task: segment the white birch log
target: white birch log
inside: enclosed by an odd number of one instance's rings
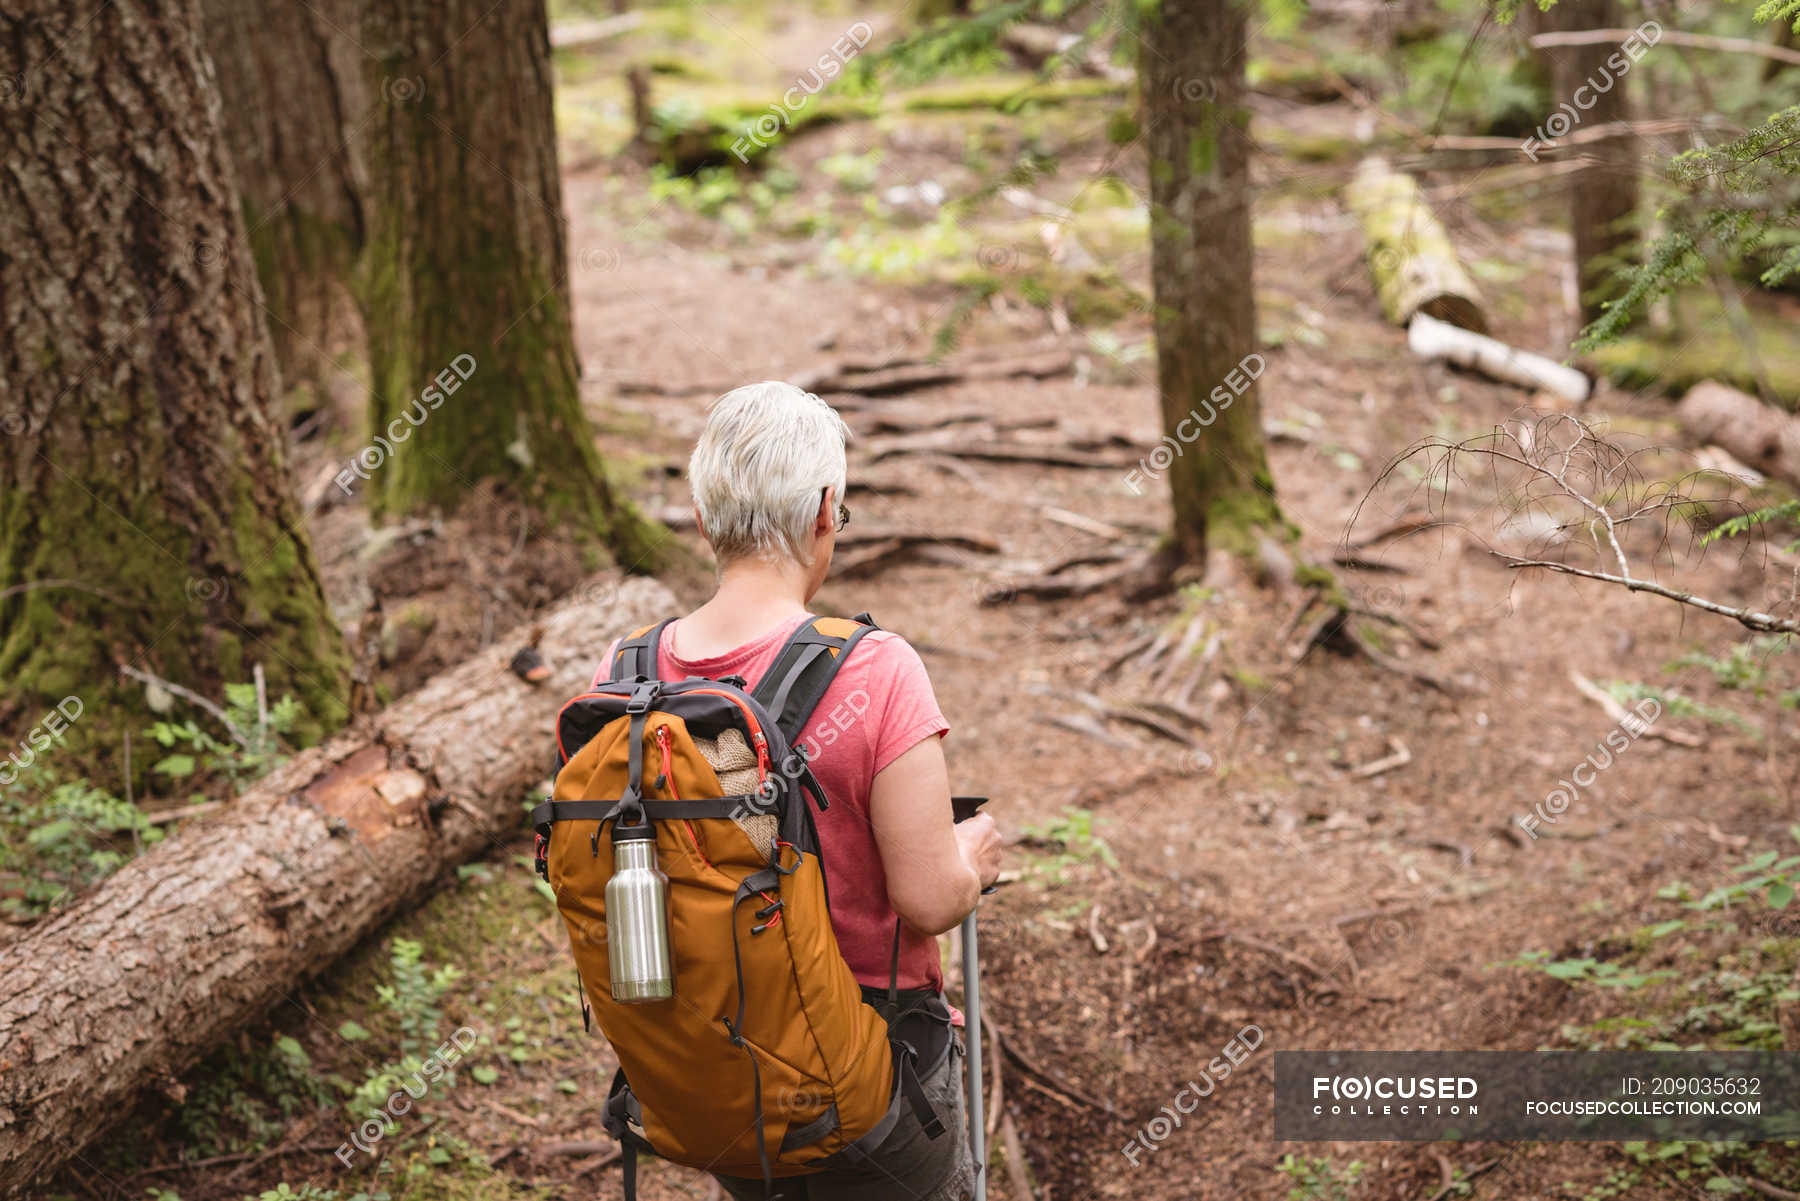
[[[1582,372],[1539,355],[1516,348],[1498,340],[1419,313],[1411,318],[1408,328],[1408,347],[1422,358],[1433,361],[1445,361],[1505,383],[1552,393],[1574,403],[1583,403],[1591,393],[1591,381]]]

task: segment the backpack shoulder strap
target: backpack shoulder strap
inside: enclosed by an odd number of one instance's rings
[[[652,626],[643,627],[619,642],[614,654],[607,679],[613,681],[638,679],[655,680],[660,679],[658,666],[660,642],[664,629],[674,619],[666,619]]]
[[[752,695],[776,721],[790,745],[794,743],[858,640],[878,627],[865,614],[853,619],[820,617],[801,624],[781,648],[768,671],[760,678]]]

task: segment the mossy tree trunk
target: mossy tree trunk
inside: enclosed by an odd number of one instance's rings
[[[124,1141],[110,1132],[145,1090],[170,1086],[183,1072],[436,887],[448,870],[517,836],[520,798],[543,776],[545,737],[563,698],[583,688],[610,638],[672,610],[677,600],[654,580],[614,582],[513,631],[371,719],[289,759],[217,817],[191,823],[117,872],[96,890],[0,950],[0,1198],[43,1198],[60,1192],[48,1173],[92,1144]],[[560,649],[542,686],[525,685],[508,667],[513,648],[535,636]],[[334,1121],[315,1136],[336,1143],[351,1136]],[[340,1168],[322,1149],[313,1162],[336,1173]],[[352,1168],[371,1163],[352,1154]]]
[[[649,527],[609,486],[580,399],[553,117],[550,54],[544,0],[366,0],[362,44],[370,54],[370,91],[385,103],[370,127],[371,237],[360,274],[372,369],[371,436],[386,442],[368,485],[377,509],[397,513],[453,503],[483,478],[499,478],[553,515],[571,519],[610,545],[626,566],[642,568],[653,543]]]
[[[288,390],[307,389],[353,411],[339,416],[361,418],[361,388],[336,363],[342,353],[360,354],[359,318],[351,289],[352,269],[366,234],[362,198],[366,180],[356,149],[358,124],[370,115],[354,34],[357,0],[279,0],[255,5],[236,0],[202,0],[203,36],[223,102],[224,129],[267,308],[269,330]],[[295,407],[304,412],[317,402],[299,395]]]
[[[1590,164],[1569,176],[1570,215],[1582,318],[1589,323],[1603,314],[1606,302],[1621,291],[1613,276],[1620,266],[1636,259],[1639,194],[1635,138],[1621,135],[1579,148]],[[1616,44],[1547,47],[1554,101],[1566,119],[1572,110],[1580,118],[1579,130],[1631,120],[1627,86],[1631,62]],[[1544,33],[1621,27],[1626,19],[1618,0],[1559,0],[1548,10],[1534,15]]]
[[[116,0],[89,12],[55,0],[21,0],[0,13],[0,77],[20,87],[0,116],[7,168],[0,180],[0,462],[0,726],[16,735],[67,696],[80,696],[84,711],[69,739],[89,749],[112,746],[123,728],[144,718],[141,686],[121,680],[119,665],[128,663],[210,694],[264,666],[273,696],[292,693],[311,714],[303,735],[318,736],[343,720],[347,662],[290,488],[280,427],[269,415],[279,385],[256,278],[193,0]]]
[[[1257,355],[1249,197],[1249,114],[1245,102],[1246,29],[1241,0],[1164,0],[1143,15],[1139,67],[1149,163],[1153,281],[1160,403],[1166,436],[1147,464],[1167,475],[1174,505],[1173,545],[1185,559],[1200,562],[1213,547],[1248,556],[1266,533],[1285,541],[1292,535],[1279,510],[1263,438],[1256,382],[1264,361]]]

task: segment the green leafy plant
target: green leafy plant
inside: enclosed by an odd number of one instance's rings
[[[239,790],[277,766],[285,756],[284,738],[305,714],[301,704],[286,695],[262,714],[254,683],[225,684],[225,715],[230,724],[243,734],[248,745],[217,738],[193,719],[175,722],[165,720],[154,723],[148,733],[168,754],[152,766],[152,771],[171,780],[186,780],[202,773],[223,775]]]
[[[1591,957],[1551,960],[1547,951],[1532,951],[1508,962],[1508,966],[1520,966],[1540,970],[1553,978],[1570,982],[1585,982],[1599,987],[1626,990],[1636,990],[1656,981],[1675,977],[1677,973],[1671,970],[1644,972],[1630,970],[1614,962],[1597,960]]]
[[[12,784],[0,786],[0,884],[15,874],[21,881],[20,892],[1,901],[9,912],[22,916],[36,916],[59,906],[90,885],[107,876],[135,853],[133,848],[159,842],[164,831],[150,824],[136,807],[86,781],[59,781],[47,770],[36,764],[20,773]]]
[[[1689,903],[1690,908],[1702,911],[1723,908],[1758,896],[1773,910],[1783,910],[1793,901],[1796,889],[1796,868],[1800,868],[1800,855],[1783,856],[1771,849],[1760,854],[1732,870],[1744,878],[1715,888],[1699,900]],[[1800,843],[1800,825],[1789,826],[1790,836]]]
[[[214,1053],[195,1076],[177,1118],[185,1141],[203,1155],[239,1153],[258,1150],[279,1143],[292,1119],[305,1111],[332,1104],[335,1099],[325,1082],[319,1079],[308,1054],[295,1038],[279,1034],[265,1046],[250,1048],[231,1046]]]
[[[1360,1161],[1353,1161],[1340,1168],[1328,1157],[1298,1156],[1290,1154],[1283,1157],[1276,1169],[1294,1181],[1288,1193],[1289,1201],[1346,1201],[1366,1166]]]
[[[1711,672],[1716,683],[1727,689],[1752,691],[1759,695],[1763,693],[1775,657],[1786,653],[1792,646],[1794,636],[1783,634],[1762,636],[1735,644],[1722,656],[1716,657],[1697,652],[1682,656],[1669,665],[1671,670],[1693,666],[1701,667]]]
[[[379,1108],[402,1083],[422,1071],[425,1058],[441,1043],[440,1026],[443,1017],[439,1001],[464,974],[455,964],[429,968],[423,961],[424,945],[417,941],[395,937],[390,946],[391,983],[376,986],[376,995],[383,1009],[394,1019],[399,1031],[398,1062],[372,1071],[350,1097],[353,1112]],[[368,1037],[368,1031],[351,1021],[339,1033],[352,1041]]]
[[[1740,536],[1759,526],[1784,521],[1791,522],[1800,521],[1800,499],[1790,498],[1779,503],[1729,518],[1705,533],[1701,539],[1702,545],[1708,545],[1722,539]],[[1787,547],[1791,551],[1800,546],[1800,540]]]
[[[1117,868],[1117,859],[1109,845],[1094,832],[1098,818],[1089,810],[1072,806],[1061,815],[1046,822],[1025,827],[1022,832],[1029,841],[1057,848],[1057,852],[1046,859],[1044,865],[1053,877],[1060,878],[1069,867],[1098,860],[1109,868]]]
[[[1626,681],[1609,681],[1603,686],[1614,699],[1628,706],[1647,699],[1655,700],[1670,716],[1695,718],[1713,724],[1734,728],[1753,738],[1761,738],[1761,732],[1752,722],[1732,710],[1693,699],[1677,690],[1662,688],[1652,685]]]

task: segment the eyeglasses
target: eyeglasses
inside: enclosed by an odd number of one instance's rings
[[[837,505],[835,530],[839,533],[843,531],[850,521],[850,512],[847,506],[841,502]],[[821,503],[825,500],[829,488],[821,489]]]

